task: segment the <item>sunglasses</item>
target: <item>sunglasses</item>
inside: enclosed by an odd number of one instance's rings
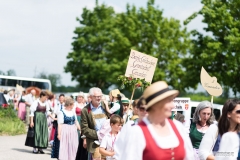
[[[129,106],[129,104],[121,104],[124,106]]]
[[[240,110],[236,110],[236,113],[239,114],[240,114]]]
[[[138,108],[141,112],[145,111],[145,108],[143,107],[138,107]]]

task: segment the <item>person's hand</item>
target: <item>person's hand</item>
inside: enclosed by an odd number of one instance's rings
[[[86,139],[83,139],[83,148],[87,149],[85,148],[87,148],[87,144]]]
[[[31,129],[33,126],[34,128],[34,123],[32,121],[30,124]]]
[[[115,152],[113,151],[109,151],[111,152],[110,155],[111,157],[115,155]]]
[[[58,137],[59,142],[60,141],[61,137],[62,136],[58,134],[57,139]]]

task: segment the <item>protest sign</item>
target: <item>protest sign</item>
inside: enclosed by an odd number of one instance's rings
[[[217,82],[217,78],[215,77],[211,77],[204,68],[203,66],[201,69],[200,80],[201,78],[201,83],[203,87],[211,96],[211,101],[213,105],[213,96],[219,96],[221,95],[223,91],[221,85]]]
[[[133,77],[135,78],[146,79],[144,80],[151,83],[155,70],[157,62],[158,59],[156,58],[142,53],[134,50],[131,50],[129,58],[128,63],[125,74],[126,77]]]
[[[190,98],[176,98],[173,100],[175,107],[172,111],[186,111],[190,110]]]

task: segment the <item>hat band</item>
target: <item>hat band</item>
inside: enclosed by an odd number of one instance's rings
[[[162,90],[158,92],[156,92],[156,93],[152,95],[147,98],[146,99],[146,103],[148,103],[153,99],[162,94],[170,90],[171,89],[167,88]]]

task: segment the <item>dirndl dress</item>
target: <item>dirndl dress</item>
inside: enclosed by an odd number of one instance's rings
[[[59,160],[75,160],[78,147],[78,137],[77,128],[75,124],[75,117],[74,115],[71,117],[66,116],[66,115],[63,110],[62,110],[64,117],[64,123],[62,124],[60,144],[59,155]]]
[[[35,148],[44,149],[48,147],[48,132],[47,119],[45,114],[46,110],[46,106],[40,106],[39,102],[35,112],[34,113],[34,132],[34,136],[32,137],[27,137],[25,143],[26,146],[34,147]],[[29,128],[30,130],[30,125]]]

